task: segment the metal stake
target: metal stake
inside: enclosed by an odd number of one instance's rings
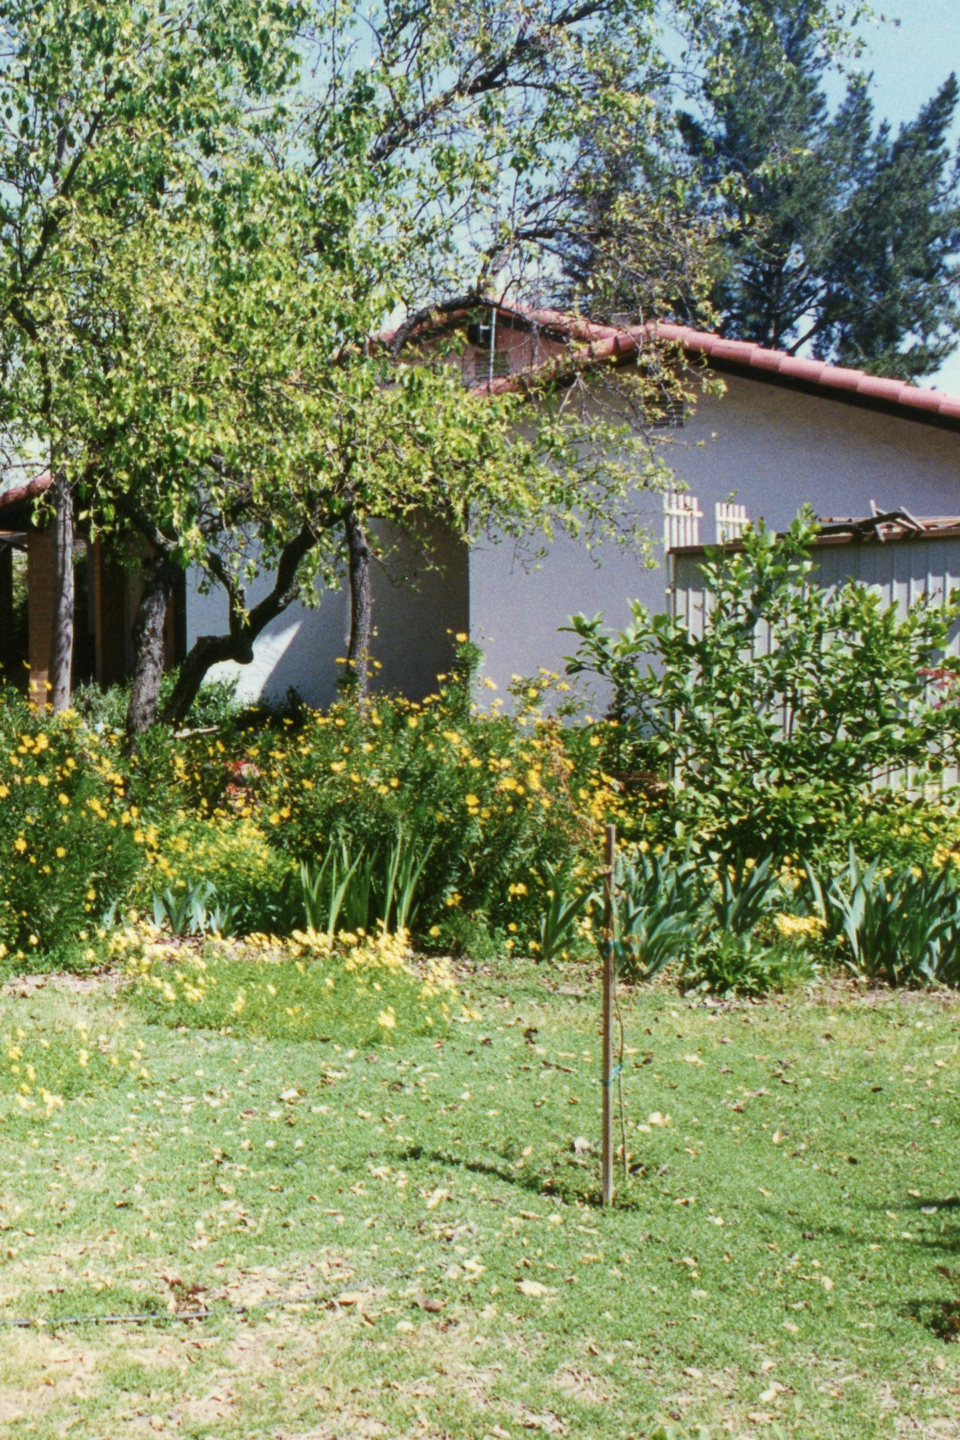
[[[602,1021],[602,1206],[612,1206],[614,1196],[613,1173],[613,1085],[614,1077],[613,1054],[614,986],[615,982],[614,913],[616,840],[616,826],[608,825],[605,832],[604,921]]]

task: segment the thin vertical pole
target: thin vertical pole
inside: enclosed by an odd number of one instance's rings
[[[602,1020],[602,1206],[612,1206],[614,1193],[613,1178],[613,1034],[614,1008],[614,907],[616,828],[610,824],[605,832],[604,921]]]

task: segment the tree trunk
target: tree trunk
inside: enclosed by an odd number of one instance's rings
[[[281,551],[274,589],[247,613],[243,608],[241,595],[233,589],[222,573],[218,575],[230,595],[230,627],[227,635],[198,637],[182,663],[174,690],[160,717],[164,723],[178,724],[186,717],[209,669],[218,662],[229,661],[244,665],[252,662],[255,640],[266,626],[289,606],[299,595],[298,571],[302,561],[317,544],[321,530],[328,529],[336,522],[333,517],[317,517],[300,531]]]
[[[165,643],[165,623],[170,600],[179,574],[179,566],[165,554],[155,552],[145,566],[142,592],[133,629],[135,657],[126,720],[126,742],[128,751],[135,747],[139,737],[156,721],[163,668]]]
[[[71,697],[74,638],[74,523],[72,490],[63,474],[55,474],[51,488],[54,502],[54,561],[53,630],[50,663],[50,704],[55,711],[62,711],[69,706]]]
[[[253,636],[247,644],[237,641],[233,635],[198,637],[181,664],[173,691],[161,714],[161,720],[167,724],[179,724],[185,719],[210,668],[219,663],[229,661],[240,664],[249,664],[253,657]]]
[[[350,608],[350,631],[347,662],[349,687],[361,704],[366,699],[369,685],[369,669],[372,622],[371,552],[364,526],[353,508],[346,512],[345,523],[349,562]]]

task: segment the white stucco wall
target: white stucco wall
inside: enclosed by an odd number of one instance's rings
[[[373,568],[373,657],[383,667],[374,671],[373,689],[400,690],[413,698],[421,698],[435,688],[437,674],[448,667],[452,648],[451,633],[468,630],[466,558],[461,548],[447,535],[434,534],[429,559],[422,545],[395,533],[384,534],[385,560]],[[310,705],[327,706],[336,696],[336,683],[342,668],[336,661],[346,654],[349,631],[347,589],[320,592],[320,603],[315,609],[294,603],[265,629],[256,642],[251,665],[222,664],[211,670],[209,679],[237,679],[237,695],[242,701],[283,700],[291,689]],[[221,589],[201,595],[195,575],[188,577],[187,647],[201,634],[223,634],[227,627],[227,602]],[[248,588],[247,603],[252,606],[271,589],[272,578],[266,575]]]
[[[887,509],[902,505],[923,515],[960,514],[960,434],[762,382],[729,377],[725,396],[702,399],[696,415],[667,441],[664,454],[704,511],[700,534],[701,543],[714,543],[714,502],[735,497],[754,520],[761,516],[775,528],[785,527],[805,502],[821,516],[868,515],[872,498]],[[508,547],[478,546],[470,561],[470,610],[472,633],[487,648],[487,672],[500,685],[514,674],[532,674],[541,666],[560,670],[575,638],[558,633],[573,612],[602,613],[614,627],[628,622],[627,600],[638,599],[656,611],[666,607],[667,569],[644,570],[637,557],[608,544],[598,552],[599,564],[574,543],[560,539],[537,568],[526,572]],[[635,508],[648,512],[662,562],[662,511],[660,497],[639,497]]]

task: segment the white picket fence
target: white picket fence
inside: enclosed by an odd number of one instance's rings
[[[703,513],[695,496],[677,492],[666,492],[663,497],[664,523],[663,536],[665,552],[683,547],[700,545],[700,521],[703,517]]]
[[[746,505],[718,501],[715,505],[715,521],[716,543],[720,545],[739,539],[749,524]]]

